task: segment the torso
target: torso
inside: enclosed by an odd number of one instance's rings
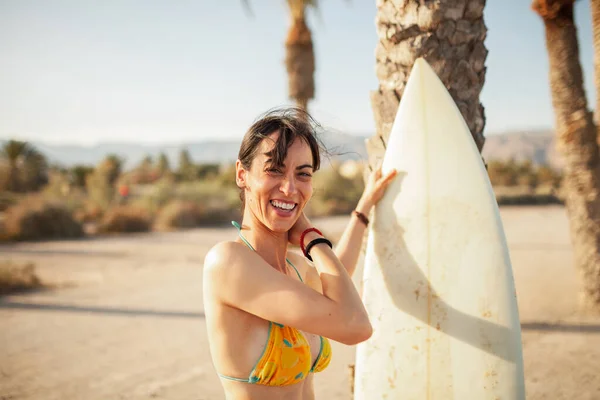
[[[207,319],[208,336],[214,365],[219,373],[233,377],[248,378],[257,361],[262,355],[268,335],[269,321],[217,301],[209,293],[205,297],[205,312]],[[304,379],[296,384],[285,386],[267,386],[221,379],[228,400],[262,399],[267,400],[283,399],[298,400],[314,400],[313,387],[313,374],[311,373]],[[295,266],[305,283],[311,280],[306,278],[310,267],[301,256],[288,252],[288,258]],[[312,364],[317,359],[320,348],[320,336],[301,331],[309,344],[312,357]],[[292,267],[288,266],[287,275],[294,279],[301,280]],[[205,286],[205,290],[212,289]],[[320,291],[319,287],[313,289]]]

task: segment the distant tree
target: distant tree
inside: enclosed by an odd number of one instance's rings
[[[196,177],[196,169],[190,157],[189,153],[186,149],[182,149],[179,156],[179,162],[177,174],[180,180],[185,181],[193,181]]]
[[[537,174],[538,180],[540,185],[549,185],[556,189],[560,186],[560,184],[562,177],[560,173],[547,166],[543,165],[545,166],[540,166],[537,170]]]
[[[170,172],[171,170],[169,161],[165,153],[161,153],[159,156],[157,163],[157,169],[160,175],[162,176]]]
[[[101,173],[105,175],[107,179],[109,184],[114,185],[121,174],[124,162],[124,160],[117,155],[113,154],[108,154],[105,158],[99,165],[97,168]]]
[[[490,161],[488,164],[488,169],[487,169],[490,181],[493,186],[513,186],[517,184],[517,172],[515,166],[514,160],[506,162],[498,161]]]
[[[154,169],[152,157],[148,155],[140,162],[140,164],[135,168],[132,179],[132,183],[146,184],[154,181],[157,177]]]
[[[38,190],[48,183],[48,164],[45,156],[34,148],[32,146],[26,155],[20,170],[20,181],[22,182],[22,186],[25,191],[36,191]]]
[[[86,188],[89,196],[94,203],[101,208],[106,209],[112,204],[116,194],[115,185],[121,173],[124,160],[117,156],[118,155],[111,154],[101,161],[91,174],[86,175]]]
[[[69,174],[69,178],[71,185],[78,187],[84,188],[86,184],[86,180],[87,176],[94,172],[94,167],[85,165],[75,165],[70,169]]]
[[[20,191],[20,184],[18,174],[18,163],[23,158],[30,148],[29,144],[25,142],[14,140],[10,140],[2,145],[2,158],[8,162],[8,174],[6,190],[16,192]]]
[[[16,192],[36,190],[48,182],[48,164],[46,158],[31,145],[27,142],[14,140],[9,140],[2,145],[1,154],[2,158],[8,163],[8,176],[6,180],[6,190]]]
[[[219,173],[220,169],[220,165],[218,164],[213,164],[207,163],[209,164],[201,164],[197,166],[197,178],[202,180],[203,179],[208,179],[215,178]]]

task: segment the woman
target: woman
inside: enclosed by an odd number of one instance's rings
[[[373,173],[343,235],[334,253],[329,242],[302,212],[313,193],[312,176],[320,167],[319,147],[310,116],[298,109],[269,113],[253,124],[243,139],[236,164],[236,182],[241,191],[243,214],[241,226],[234,222],[239,231],[238,240],[218,243],[207,254],[204,266],[204,303],[211,354],[228,400],[314,399],[313,374],[326,368],[331,358],[330,339],[349,345],[369,339],[372,329],[367,314],[350,277],[355,269],[370,209],[380,199],[396,171],[382,178],[380,170]],[[303,254],[288,251],[289,245],[300,246]]]

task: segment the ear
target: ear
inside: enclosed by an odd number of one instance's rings
[[[238,159],[236,162],[236,183],[239,188],[245,188],[246,186],[246,178],[247,172],[242,165],[240,160]]]

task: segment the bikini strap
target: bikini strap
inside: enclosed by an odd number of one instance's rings
[[[241,232],[241,228],[240,224],[236,221],[231,221],[232,225],[238,230],[238,234],[241,239],[248,247],[254,251],[256,251],[253,247],[246,239],[242,234]],[[286,262],[291,266],[292,266],[295,271],[297,274],[301,282],[303,282],[303,280],[299,272],[295,266],[286,258]]]
[[[248,247],[254,251],[256,251],[253,247],[246,239],[242,234],[241,231],[241,227],[238,222],[234,221],[231,221],[233,226],[237,228],[238,232],[238,234],[241,239]]]
[[[287,263],[291,266],[292,266],[295,271],[297,274],[301,282],[303,282],[303,280],[299,272],[296,268],[291,262],[291,261],[286,258]]]

